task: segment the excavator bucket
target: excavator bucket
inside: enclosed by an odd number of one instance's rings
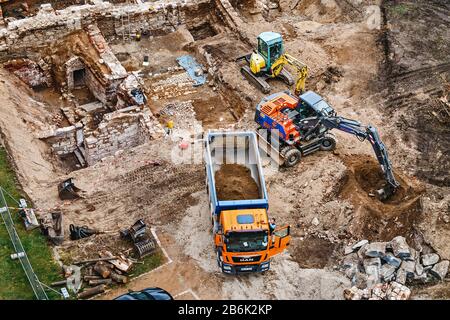
[[[396,189],[389,185],[387,185],[380,189],[379,189],[376,191],[378,199],[381,201],[385,201],[392,197],[395,194],[396,190]]]
[[[81,190],[74,185],[73,180],[72,178],[69,178],[58,185],[58,190],[59,196],[61,200],[68,200],[80,198],[82,197],[80,194]]]

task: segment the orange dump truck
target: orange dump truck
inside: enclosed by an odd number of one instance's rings
[[[269,270],[271,258],[285,250],[290,241],[290,226],[285,226],[272,230],[269,224],[268,209],[268,200],[259,153],[256,134],[252,132],[209,132],[206,137],[205,146],[206,182],[209,200],[215,245],[218,265],[224,273],[233,274],[248,272],[263,272]]]

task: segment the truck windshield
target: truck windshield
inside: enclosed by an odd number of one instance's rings
[[[268,231],[246,231],[244,232],[231,232],[226,235],[225,240],[227,247],[227,251],[232,252],[250,252],[259,251],[267,249],[268,241]]]

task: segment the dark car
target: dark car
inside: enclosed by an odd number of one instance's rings
[[[157,288],[147,288],[140,291],[130,291],[126,294],[124,294],[114,299],[115,300],[173,300],[173,297],[166,291],[160,288],[155,287]]]

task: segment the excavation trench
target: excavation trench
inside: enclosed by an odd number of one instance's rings
[[[424,191],[423,187],[416,181],[404,175],[397,171],[393,172],[400,186],[394,195],[390,198],[383,202],[374,196],[376,190],[382,188],[385,184],[384,176],[378,163],[369,156],[363,156],[353,157],[347,156],[343,160],[348,169],[346,174],[340,183],[340,189],[337,194],[340,198],[349,200],[355,207],[355,221],[352,233],[372,240],[389,241],[394,237],[398,235],[402,235],[410,239],[414,236],[414,227],[421,221],[423,212],[421,200],[421,195]]]

